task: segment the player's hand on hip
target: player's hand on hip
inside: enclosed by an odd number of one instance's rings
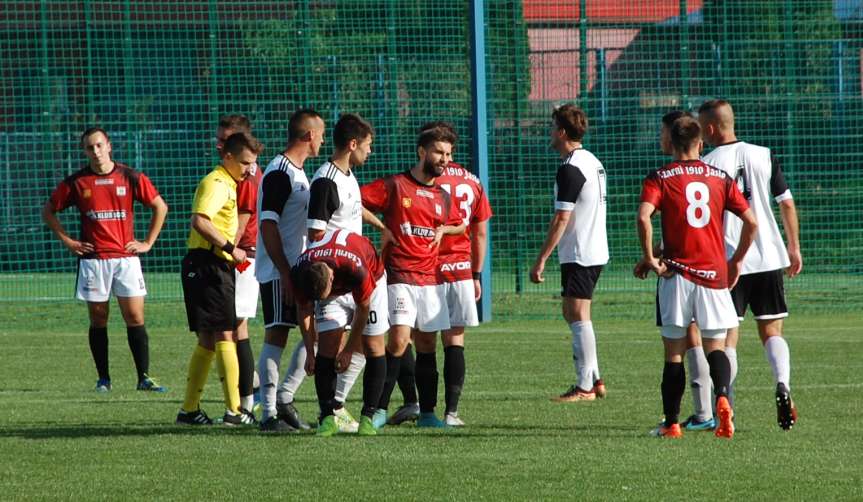
[[[473,282],[475,293],[475,301],[479,301],[482,295],[481,281],[476,279]]]
[[[633,270],[633,273],[636,278],[642,279],[646,279],[648,275],[651,270],[651,268],[644,260],[640,260],[642,261],[637,262]]]
[[[433,248],[439,246],[442,239],[444,235],[444,226],[440,226],[436,228],[434,237],[433,241],[429,244],[428,248]]]
[[[235,246],[231,253],[231,255],[236,263],[243,263],[246,259],[246,252],[240,248]]]
[[[150,244],[136,240],[132,240],[125,245],[125,250],[130,253],[135,254],[143,254],[148,252],[152,247]]]
[[[792,278],[799,274],[802,270],[803,264],[803,259],[799,249],[789,249],[788,252],[790,261],[790,265],[786,269],[786,275],[790,278]]]
[[[336,358],[335,364],[337,373],[342,373],[347,370],[351,363],[353,354],[353,350],[352,350],[347,347],[339,353]]]
[[[543,275],[545,263],[544,261],[537,261],[533,266],[530,272],[530,278],[531,282],[539,284],[545,281]]]
[[[95,251],[95,247],[90,243],[76,240],[72,240],[67,246],[72,252],[78,256],[82,256],[91,253]]]
[[[740,262],[729,261],[727,269],[728,275],[728,289],[730,290],[734,288],[738,281],[740,276]]]
[[[384,227],[381,231],[380,248],[382,252],[389,246],[397,247],[398,245],[392,232],[388,228]]]

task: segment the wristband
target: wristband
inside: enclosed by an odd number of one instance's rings
[[[221,246],[221,249],[226,253],[231,254],[235,248],[234,244],[232,243],[228,240],[225,244]]]
[[[473,280],[481,280],[481,272],[473,272],[472,274]]]

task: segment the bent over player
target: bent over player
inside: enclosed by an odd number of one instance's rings
[[[64,179],[56,188],[42,210],[42,217],[48,226],[65,246],[79,257],[76,297],[87,302],[90,322],[89,343],[98,374],[97,392],[108,392],[112,388],[109,367],[107,326],[111,293],[116,296],[127,330],[127,338],[137,371],[137,390],[161,392],[167,391],[149,376],[149,343],[144,321],[144,298],[146,290],[138,255],[148,252],[156,241],[169,208],[147,176],[113,160],[111,143],[106,130],[95,127],[86,130],[81,136],[80,145],[88,159],[88,165]],[[142,242],[134,238],[134,203],[135,199],[153,210],[147,236]],[[81,218],[81,237],[77,240],[68,235],[55,213],[71,206],[77,207]]]
[[[693,319],[701,332],[716,397],[716,413],[719,419],[715,433],[717,437],[731,438],[734,432],[733,411],[728,400],[730,366],[723,349],[727,330],[738,325],[728,288],[737,281],[743,256],[751,244],[757,226],[752,212],[731,179],[724,172],[699,161],[701,147],[700,128],[696,120],[685,115],[675,121],[669,131],[675,161],[647,175],[644,180],[636,225],[644,258],[635,267],[635,275],[643,280],[651,269],[660,276],[658,287],[658,304],[665,357],[661,389],[665,420],[653,433],[658,436],[681,437],[682,433],[679,423],[680,402],[687,384],[682,359],[686,349],[686,331]],[[726,264],[722,233],[723,213],[727,209],[743,219],[744,227],[735,255]],[[663,253],[661,259],[656,257],[653,250],[651,217],[658,210],[661,214]]]

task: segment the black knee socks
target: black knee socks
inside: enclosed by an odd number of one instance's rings
[[[327,358],[317,354],[315,361],[315,386],[321,412],[321,420],[333,414],[333,408],[335,395],[336,375],[334,358]]]
[[[416,359],[416,379],[419,398],[420,410],[423,413],[433,412],[437,403],[438,373],[436,365],[436,352],[427,353],[417,352]]]
[[[714,388],[714,394],[717,399],[722,396],[728,397],[731,371],[730,362],[724,351],[720,350],[715,350],[706,356],[710,369],[710,373]]]
[[[108,357],[108,346],[107,327],[100,328],[90,327],[88,336],[90,349],[95,363],[99,379],[110,380]]]
[[[370,418],[372,418],[377,408],[385,382],[387,370],[385,356],[372,357],[366,356],[366,364],[363,377],[363,406],[361,414]]]
[[[674,363],[666,361],[664,366],[661,387],[663,406],[665,417],[665,424],[670,425],[679,422],[680,406],[682,397],[686,386],[685,371],[683,363]]]
[[[406,352],[402,355],[400,370],[398,378],[398,385],[403,396],[405,404],[417,403],[418,399],[416,389],[415,368],[416,364],[412,347],[412,345],[408,345]]]
[[[127,339],[130,350],[132,354],[137,373],[138,381],[141,382],[149,371],[149,354],[148,335],[144,325],[138,326],[127,326]]]
[[[393,355],[389,352],[386,352],[386,376],[384,385],[378,406],[379,409],[388,409],[390,401],[391,395],[395,387],[399,375],[402,357]]]
[[[457,413],[458,405],[464,383],[465,375],[465,368],[464,347],[458,346],[449,346],[444,349],[444,373],[445,393],[446,413]]]
[[[249,396],[253,394],[255,363],[254,358],[249,339],[238,340],[236,345],[239,370],[239,392],[241,397]]]

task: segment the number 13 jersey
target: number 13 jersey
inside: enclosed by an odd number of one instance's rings
[[[673,161],[650,174],[644,180],[640,200],[656,207],[661,216],[664,261],[692,282],[714,289],[727,289],[727,265],[725,255],[723,224],[724,210],[729,211],[738,216],[742,215],[749,207],[733,180],[722,171],[699,160]]]
[[[492,210],[482,185],[477,177],[456,163],[450,163],[442,175],[435,180],[436,184],[448,192],[455,202],[463,222],[467,227],[463,234],[443,236],[440,246],[438,260],[440,279],[445,282],[453,282],[472,279],[471,256],[471,224],[486,221],[492,216]]]

